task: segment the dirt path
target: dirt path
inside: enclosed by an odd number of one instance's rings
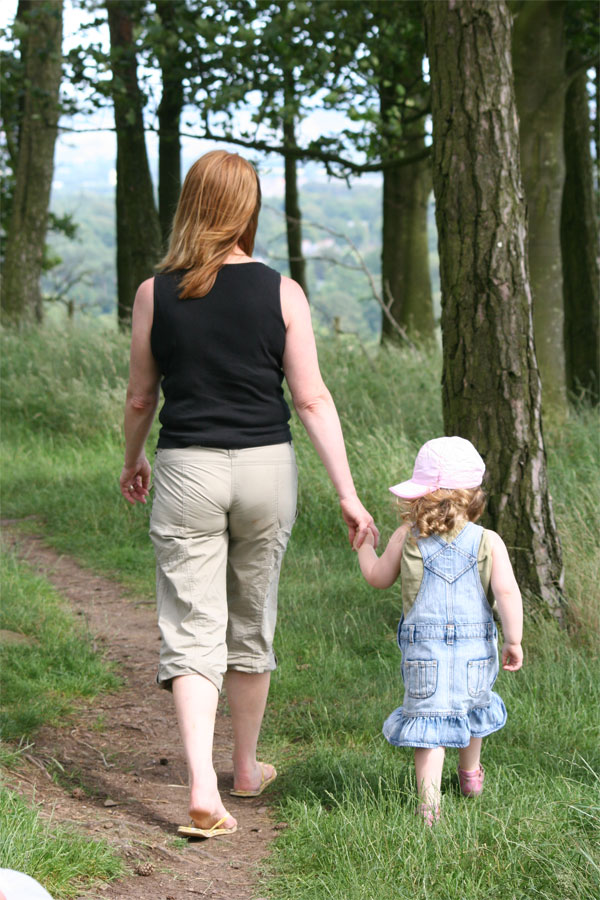
[[[228,838],[192,842],[182,847],[176,839],[176,825],[187,822],[186,770],[170,695],[154,684],[158,650],[158,637],[153,606],[135,603],[117,584],[83,569],[69,557],[61,556],[44,544],[41,538],[20,533],[10,524],[3,530],[7,541],[21,558],[46,577],[86,620],[89,629],[110,660],[117,661],[126,685],[115,694],[105,695],[79,710],[66,727],[41,729],[18,770],[9,775],[9,785],[30,798],[34,797],[55,821],[72,823],[85,833],[106,838],[127,859],[128,875],[119,881],[81,894],[81,898],[113,898],[117,900],[191,900],[196,896],[212,900],[261,900],[255,884],[258,864],[268,851],[270,841],[285,824],[276,822],[262,798],[243,801],[230,798],[227,807],[238,820],[238,833]],[[217,718],[215,738],[215,765],[224,797],[232,785],[230,725],[221,710]],[[49,772],[60,773],[61,785],[51,778]]]

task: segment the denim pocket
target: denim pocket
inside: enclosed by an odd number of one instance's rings
[[[467,678],[467,682],[468,692],[471,697],[477,697],[489,691],[492,686],[492,678],[494,657],[468,661]]]
[[[438,674],[436,660],[408,660],[403,665],[407,693],[411,697],[417,699],[425,699],[433,695],[436,691]]]

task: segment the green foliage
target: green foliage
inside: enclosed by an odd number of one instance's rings
[[[21,643],[0,642],[0,663],[2,671],[2,705],[0,715],[3,740],[14,740],[30,736],[44,721],[56,722],[72,709],[74,700],[83,697],[94,697],[99,691],[116,688],[118,681],[107,665],[94,651],[91,641],[64,606],[56,592],[45,579],[35,576],[25,565],[20,565],[12,555],[3,553],[0,558],[3,589],[3,601],[0,613],[0,629],[24,636],[28,639]]]
[[[0,820],[2,824],[2,839],[0,843],[0,867],[23,872],[35,878],[56,898],[67,898],[79,896],[83,888],[92,880],[112,880],[122,874],[123,863],[104,840],[92,840],[67,828],[53,825],[52,821],[41,817],[37,808],[31,808],[16,794],[0,786]]]

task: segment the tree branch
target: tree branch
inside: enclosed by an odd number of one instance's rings
[[[274,153],[304,161],[313,161],[322,162],[327,165],[336,164],[356,174],[381,171],[390,168],[414,164],[428,158],[431,153],[431,148],[427,147],[416,153],[402,157],[386,159],[381,159],[372,163],[360,164],[333,153],[295,146],[288,146],[284,144],[274,145],[270,144],[266,141],[238,138],[230,134],[224,134],[216,135],[207,128],[203,134],[196,134],[180,131],[178,136],[202,140],[211,140],[221,143],[228,143],[268,153]],[[59,131],[73,133],[87,133],[116,132],[116,127],[92,128],[86,128],[80,129],[59,125]],[[158,133],[158,127],[145,128],[147,132]]]
[[[366,264],[362,255],[355,243],[346,234],[338,232],[325,225],[303,219],[303,225],[321,230],[346,242],[358,261],[358,268],[363,271],[369,282],[372,296],[381,308],[386,317],[399,337],[413,349],[416,349],[405,329],[400,325],[391,313],[393,299],[388,285],[386,285],[386,292],[390,300],[387,304],[376,286],[374,278]],[[282,213],[279,209],[266,203],[264,207]]]

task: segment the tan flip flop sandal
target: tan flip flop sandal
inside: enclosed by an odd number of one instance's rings
[[[225,828],[221,827],[230,815],[227,811],[223,817],[209,828],[202,828],[196,827],[193,823],[189,826],[179,826],[177,830],[178,834],[188,837],[194,837],[211,838],[226,835],[234,834],[237,830],[237,824],[229,828]]]
[[[277,771],[273,768],[273,774],[267,778],[265,776],[265,764],[259,763],[261,770],[261,782],[259,788],[255,790],[242,790],[230,789],[230,795],[235,797],[250,798],[260,796],[266,788],[268,786],[273,783],[277,776]]]

